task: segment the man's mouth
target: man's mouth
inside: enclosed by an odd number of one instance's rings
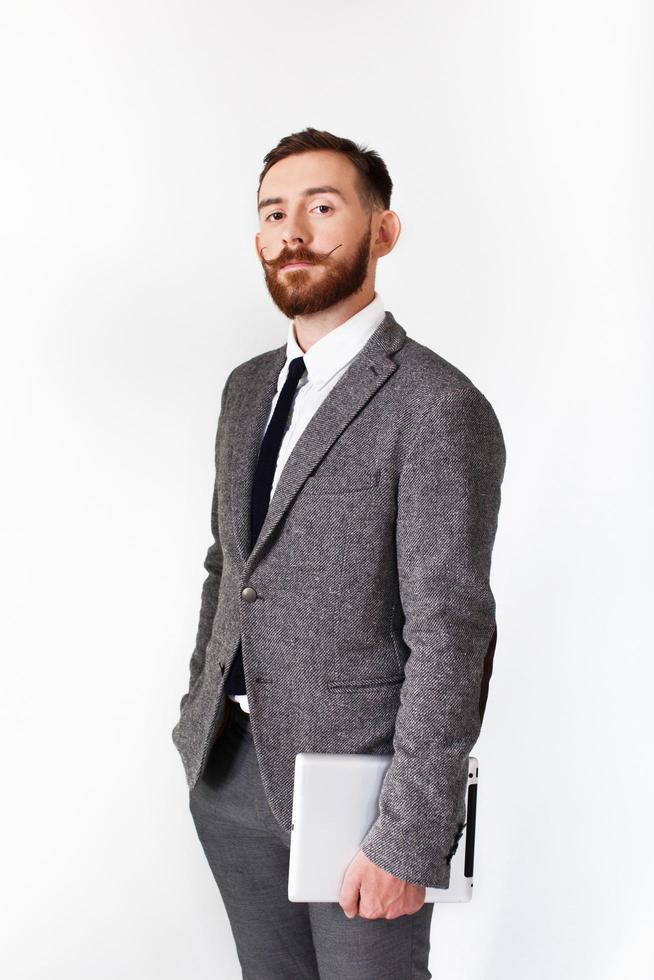
[[[307,267],[313,264],[308,262],[291,262],[286,264],[281,268],[287,269]]]

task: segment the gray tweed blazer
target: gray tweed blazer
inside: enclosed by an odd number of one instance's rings
[[[379,815],[362,842],[363,851],[376,864],[401,879],[426,886],[448,887],[451,859],[463,831],[468,758],[481,730],[496,639],[495,604],[489,581],[506,453],[501,428],[490,403],[465,374],[427,347],[411,339],[388,310],[385,317],[307,425],[284,467],[255,547],[248,555],[251,489],[257,456],[286,349],[285,344],[236,366],[224,384],[215,447],[215,478],[211,514],[212,540],[207,553],[196,642],[190,661],[190,682],[171,736],[183,762],[189,788],[197,783],[224,710],[224,677],[241,642],[254,743],[269,806],[282,827],[290,831],[295,754],[299,752],[394,754],[381,790]]]

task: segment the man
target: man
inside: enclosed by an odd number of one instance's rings
[[[284,138],[268,155],[259,181],[257,251],[272,300],[290,320],[286,344],[235,367],[224,386],[216,439],[212,526],[196,643],[190,665],[190,683],[172,736],[184,762],[195,826],[226,907],[245,978],[389,980],[427,977],[432,903],[425,903],[425,886],[448,887],[452,857],[464,826],[467,760],[481,728],[496,639],[495,602],[488,582],[506,456],[500,426],[490,403],[466,375],[433,351],[409,338],[375,291],[376,262],[392,250],[400,233],[400,218],[389,208],[392,183],[381,157],[351,142],[311,128]],[[381,789],[379,813],[345,875],[338,903],[290,903],[286,893],[295,754],[301,751],[394,754]]]

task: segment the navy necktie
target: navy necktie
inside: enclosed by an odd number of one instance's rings
[[[285,432],[290,410],[299,380],[305,369],[303,357],[297,357],[290,362],[286,380],[280,392],[271,418],[261,444],[254,477],[251,504],[251,548],[254,547],[268,510],[279,451]]]
[[[260,448],[253,481],[250,522],[251,534],[251,550],[256,542],[268,510],[279,451],[285,433],[290,410],[299,380],[305,369],[303,357],[297,357],[290,362],[286,380],[280,392]],[[225,682],[225,690],[227,694],[246,694],[246,689],[241,648],[240,644]]]

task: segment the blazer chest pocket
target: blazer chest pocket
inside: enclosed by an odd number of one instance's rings
[[[351,492],[368,490],[379,484],[381,477],[381,469],[364,469],[358,468],[354,470],[327,474],[317,473],[306,480],[305,487],[310,493],[327,494],[343,494]]]

